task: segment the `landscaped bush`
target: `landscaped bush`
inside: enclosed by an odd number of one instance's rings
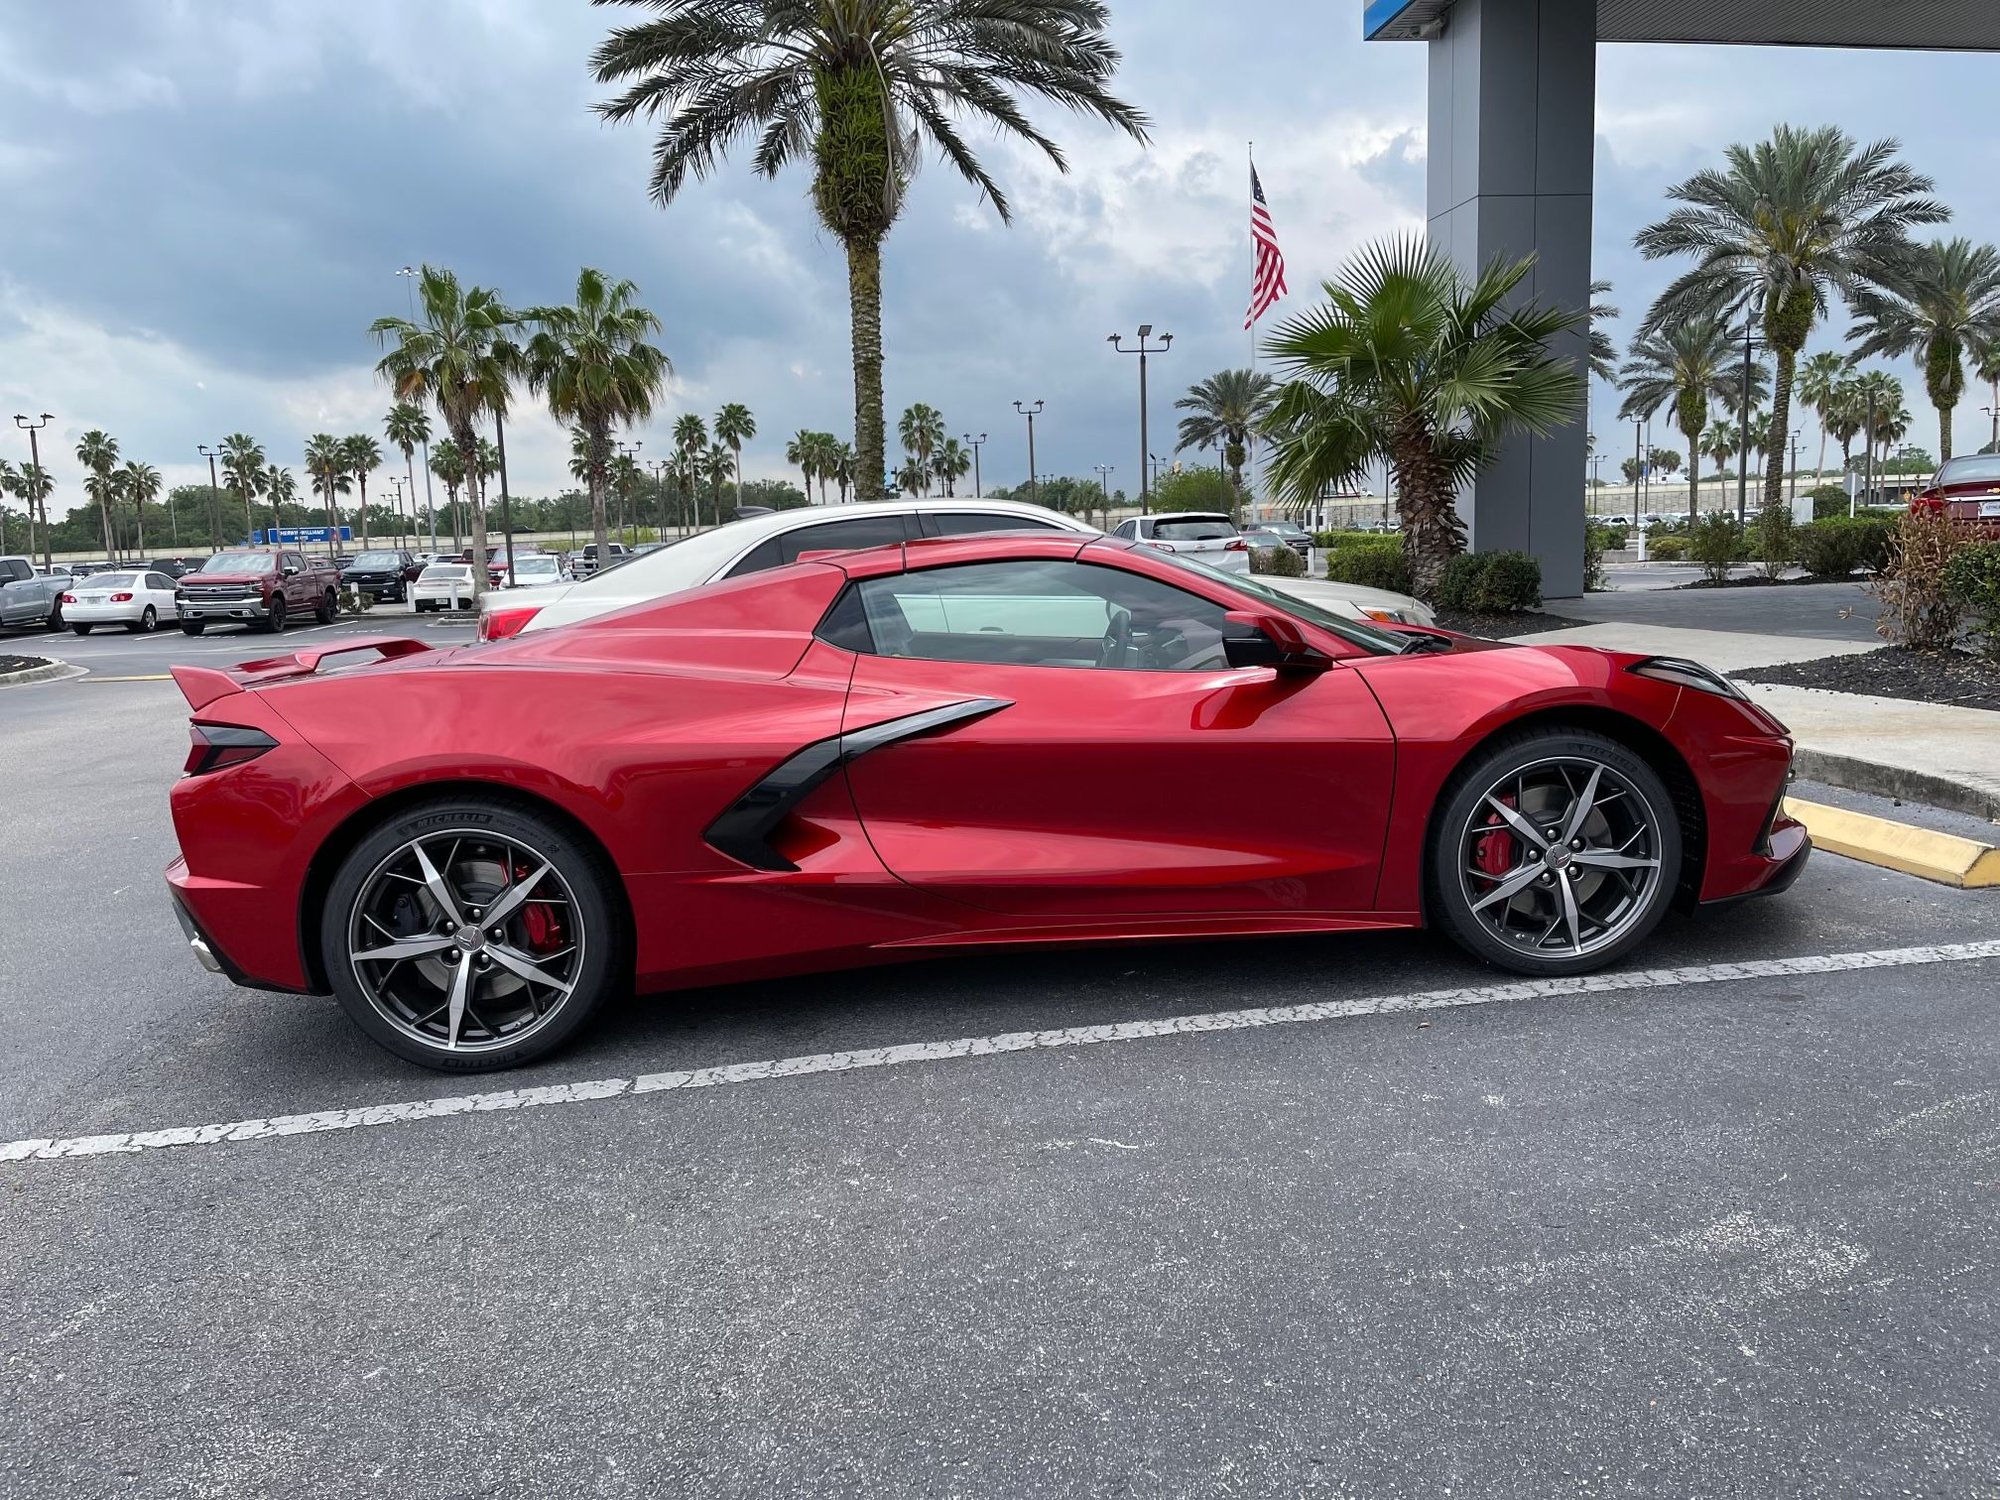
[[[1960,546],[1951,556],[1944,569],[1943,582],[1947,597],[1975,618],[1977,630],[1982,634],[1985,652],[1990,656],[2000,657],[2000,542]]]
[[[1407,594],[1412,592],[1413,582],[1410,567],[1404,555],[1400,537],[1369,534],[1343,536],[1339,545],[1329,551],[1326,576],[1331,580]]]
[[[1745,543],[1743,530],[1733,517],[1723,512],[1713,512],[1705,516],[1692,528],[1688,541],[1688,555],[1703,568],[1704,579],[1719,584],[1727,580],[1731,566],[1745,556]]]
[[[1648,559],[1670,562],[1682,561],[1687,554],[1687,541],[1685,537],[1674,535],[1662,535],[1655,532],[1647,534]]]
[[[1838,484],[1821,484],[1808,491],[1813,507],[1813,519],[1817,520],[1847,516],[1851,502],[1843,486]]]
[[[1604,552],[1622,544],[1622,533],[1615,533],[1605,526],[1588,521],[1585,530],[1584,563],[1584,589],[1586,593],[1605,591],[1608,587],[1604,566]],[[1617,543],[1612,542],[1615,534],[1621,538]]]
[[[1289,545],[1253,548],[1250,555],[1252,573],[1286,577],[1303,577],[1306,571],[1305,559]]]
[[[1889,544],[1887,564],[1868,588],[1884,603],[1877,620],[1877,632],[1892,643],[1919,650],[1944,650],[1955,646],[1962,625],[1963,605],[1946,588],[1946,575],[1955,553],[1967,546],[1964,538],[1948,517],[1931,511],[1911,511],[1903,516]]]
[[[1852,518],[1842,515],[1815,521],[1797,529],[1796,557],[1814,578],[1842,579],[1863,568],[1878,572],[1886,562],[1888,545],[1895,528],[1880,518],[1865,515]]]
[[[1789,505],[1781,500],[1775,504],[1768,504],[1758,513],[1750,538],[1765,577],[1776,579],[1797,557],[1797,528]]]
[[[1436,603],[1440,609],[1476,613],[1497,613],[1533,610],[1541,604],[1541,572],[1538,560],[1518,550],[1462,554],[1448,562],[1440,584]]]

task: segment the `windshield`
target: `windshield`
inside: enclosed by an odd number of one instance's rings
[[[1236,527],[1226,517],[1205,517],[1156,521],[1153,534],[1159,540],[1207,540],[1227,538],[1237,534]]]
[[[1937,474],[1934,482],[1939,485],[1954,485],[1985,482],[2000,483],[2000,455],[1967,455],[1949,459]]]
[[[402,565],[399,555],[393,552],[364,552],[355,558],[350,566],[357,568],[377,570],[398,568]]]
[[[90,578],[91,587],[108,587],[112,588],[131,587],[134,581],[134,574],[102,574]]]
[[[556,560],[548,557],[518,558],[514,570],[521,575],[546,573],[552,574],[558,571]]]
[[[471,567],[467,564],[452,563],[454,564],[433,564],[426,567],[420,577],[420,581],[459,579],[469,579],[471,575]]]
[[[1236,590],[1284,613],[1314,624],[1341,638],[1377,654],[1399,654],[1409,649],[1413,638],[1365,624],[1325,610],[1303,599],[1272,588],[1253,577],[1224,572],[1184,554],[1162,554],[1176,565],[1221,581]]]
[[[265,573],[275,571],[276,559],[274,555],[266,553],[218,553],[206,559],[197,571],[202,573],[221,574]]]

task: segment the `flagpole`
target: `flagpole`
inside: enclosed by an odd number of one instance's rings
[[[1249,487],[1254,495],[1256,466],[1255,433],[1252,429],[1247,440]],[[1252,317],[1249,329],[1251,383],[1254,388],[1257,365],[1257,343],[1255,331],[1255,318]],[[1258,252],[1254,234],[1252,240],[1252,279],[1251,306],[1255,304]],[[1254,140],[1246,143],[1246,153],[1252,184],[1255,180]],[[1254,502],[1251,519],[1256,519]]]

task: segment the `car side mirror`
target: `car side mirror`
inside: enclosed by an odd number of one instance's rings
[[[1272,667],[1281,672],[1321,672],[1332,666],[1332,658],[1309,643],[1296,623],[1285,616],[1251,611],[1228,611],[1223,643],[1226,660],[1231,668]]]
[[[300,571],[298,567],[290,565],[286,565],[281,568],[281,576],[286,577],[292,577],[297,575]]]

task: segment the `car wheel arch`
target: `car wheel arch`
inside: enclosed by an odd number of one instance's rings
[[[1459,776],[1497,741],[1526,733],[1555,733],[1567,730],[1589,731],[1617,742],[1647,763],[1667,786],[1681,830],[1682,866],[1673,901],[1676,909],[1689,910],[1697,903],[1706,864],[1706,812],[1699,785],[1688,762],[1664,734],[1634,716],[1596,704],[1559,704],[1537,709],[1494,726],[1469,747],[1448,773],[1426,819],[1424,847],[1427,859],[1451,788]]]
[[[331,988],[321,956],[321,930],[327,896],[346,856],[381,825],[423,803],[467,797],[503,802],[551,820],[603,858],[607,867],[618,875],[613,887],[619,917],[629,937],[634,930],[634,915],[624,875],[597,833],[582,819],[556,801],[514,785],[463,777],[416,783],[370,800],[330,831],[312,857],[301,887],[297,927],[301,960],[312,994],[330,994]]]

